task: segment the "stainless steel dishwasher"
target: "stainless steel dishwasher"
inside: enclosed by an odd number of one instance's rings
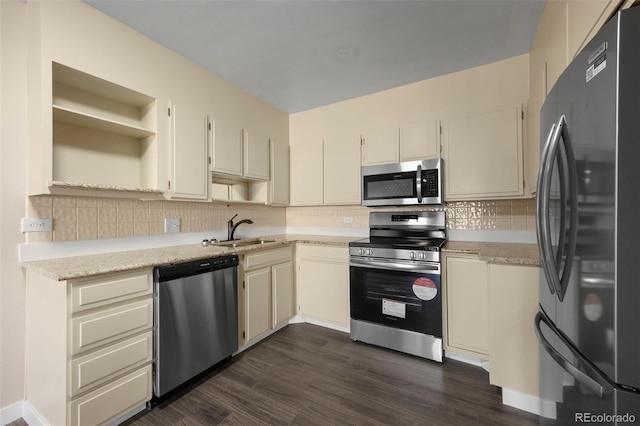
[[[216,364],[230,357],[238,348],[238,301],[237,274],[238,256],[234,255],[157,267],[154,271],[154,396],[159,398]]]

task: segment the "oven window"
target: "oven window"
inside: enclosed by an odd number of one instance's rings
[[[364,196],[366,200],[383,199],[392,199],[413,198],[417,198],[415,181],[416,177],[416,172],[404,172],[398,173],[380,175],[364,176]]]
[[[350,296],[351,318],[357,319],[428,334],[438,337],[442,337],[442,316],[440,275],[409,272],[392,271],[352,266],[350,270]]]

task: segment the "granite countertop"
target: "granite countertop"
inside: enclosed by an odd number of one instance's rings
[[[478,255],[478,259],[489,263],[509,264],[531,266],[539,266],[539,255],[538,246],[534,244],[504,243],[474,242],[454,241],[448,241],[443,249],[443,253],[461,253]]]
[[[334,245],[347,247],[349,242],[358,239],[358,237],[350,237],[289,234],[266,236],[260,238],[272,241],[232,248],[216,245],[204,247],[199,243],[193,244],[99,254],[32,261],[22,263],[24,268],[58,281],[137,269],[202,259],[224,255],[241,254],[257,250],[268,249],[282,247],[295,243]]]

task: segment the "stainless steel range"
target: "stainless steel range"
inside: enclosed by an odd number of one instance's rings
[[[354,340],[376,345],[441,362],[443,358],[442,339],[442,305],[440,251],[446,241],[444,212],[370,212],[370,238],[350,243],[350,336]]]

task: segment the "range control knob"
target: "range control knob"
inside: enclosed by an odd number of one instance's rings
[[[415,252],[410,252],[409,256],[411,260],[415,260],[416,256]]]
[[[359,249],[358,250],[358,254],[360,255],[364,255],[365,251],[365,250],[361,248]]]
[[[370,256],[374,254],[372,253],[374,253],[372,249],[368,249],[366,254]]]
[[[425,254],[424,252],[420,252],[419,254],[419,258],[420,260],[424,260],[425,258]]]

